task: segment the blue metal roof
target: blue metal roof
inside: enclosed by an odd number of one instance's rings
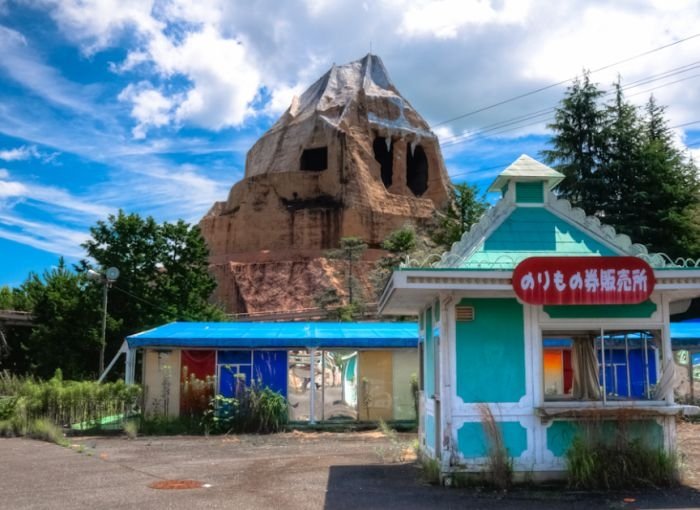
[[[356,323],[308,322],[286,322],[275,323],[253,322],[175,322],[127,337],[129,348],[162,346],[175,347],[240,348],[404,348],[418,347],[418,325],[414,322],[398,322],[388,323],[378,322]]]

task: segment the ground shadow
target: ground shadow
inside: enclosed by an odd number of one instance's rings
[[[324,509],[329,510],[362,509],[402,510],[436,508],[456,509],[465,508],[531,509],[535,510],[556,509],[574,510],[596,508],[687,508],[700,506],[700,492],[690,487],[603,492],[577,491],[566,490],[563,486],[516,487],[505,494],[480,487],[460,488],[447,488],[429,484],[421,478],[421,471],[416,464],[330,466],[329,471]]]

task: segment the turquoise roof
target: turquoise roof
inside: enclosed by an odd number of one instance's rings
[[[611,248],[596,240],[588,234],[544,208],[540,207],[516,207],[509,216],[460,263],[458,267],[473,269],[479,268],[490,269],[513,269],[520,261],[533,256],[612,256],[617,254]]]

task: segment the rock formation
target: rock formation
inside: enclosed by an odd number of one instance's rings
[[[427,124],[391,83],[384,65],[378,57],[370,54],[361,59],[341,66],[334,66],[298,98],[272,127],[254,145],[247,154],[245,177],[233,186],[226,202],[217,202],[199,223],[210,250],[212,270],[219,283],[216,297],[229,312],[289,310],[314,306],[314,297],[324,288],[341,285],[334,273],[334,262],[324,258],[324,250],[337,247],[341,237],[358,236],[369,245],[365,265],[379,256],[381,243],[389,233],[407,224],[425,225],[448,200],[448,179],[437,139]]]

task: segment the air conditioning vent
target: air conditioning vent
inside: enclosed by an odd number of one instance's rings
[[[474,306],[456,306],[456,320],[459,322],[469,322],[474,320]]]

